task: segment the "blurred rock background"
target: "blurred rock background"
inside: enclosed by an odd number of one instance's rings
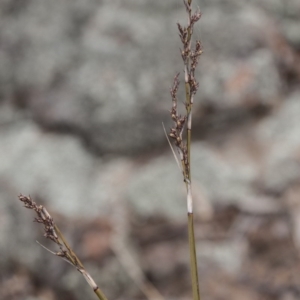
[[[79,273],[35,244],[35,240],[45,243],[41,228],[32,222],[34,214],[23,209],[17,198],[18,193],[29,194],[38,202],[44,204],[53,215],[92,274],[110,299],[146,299],[130,276],[131,265],[122,266],[122,253],[129,251],[143,270],[147,279],[154,284],[166,299],[191,299],[184,186],[162,129],[162,122],[169,128],[170,88],[174,75],[183,69],[179,51],[180,44],[175,22],[185,22],[185,12],[181,1],[91,0],[1,0],[0,5],[0,283],[0,299],[52,300],[57,299],[95,299]],[[300,190],[300,2],[296,0],[226,0],[194,0],[204,13],[194,35],[202,41],[204,53],[200,61],[198,75],[200,86],[194,111],[192,164],[201,290],[204,299],[269,299],[290,300],[299,298]]]

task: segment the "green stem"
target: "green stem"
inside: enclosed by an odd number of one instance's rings
[[[108,300],[104,294],[96,284],[94,281],[86,271],[82,263],[75,253],[74,252],[66,240],[64,236],[56,224],[55,223],[54,228],[60,240],[61,240],[68,251],[67,255],[72,262],[73,264],[80,272],[85,278],[93,289],[95,294],[97,295],[98,299],[103,300]]]
[[[83,269],[84,269],[84,267],[83,265],[72,249],[67,242],[62,233],[56,224],[55,223],[54,228],[58,236],[61,240],[67,249],[68,251],[69,257],[71,260],[74,266],[78,266]]]
[[[98,299],[103,300],[108,300],[102,291],[98,288],[98,289],[94,291],[98,298]]]
[[[192,279],[193,300],[200,300],[199,280],[198,279],[198,268],[197,263],[196,248],[195,241],[194,228],[193,213],[188,213],[188,228],[190,256],[191,275]]]

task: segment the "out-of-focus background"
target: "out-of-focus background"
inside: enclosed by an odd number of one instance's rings
[[[191,299],[184,184],[163,132],[162,121],[168,129],[171,124],[168,111],[171,104],[169,91],[174,75],[183,69],[179,51],[180,46],[176,22],[186,22],[185,10],[180,0],[149,1],[145,0],[114,0],[0,0],[0,299],[63,300],[95,299],[95,295],[78,272],[37,245],[36,240],[55,250],[42,236],[42,227],[33,222],[34,212],[24,209],[17,199],[18,194],[30,194],[34,200],[46,206],[109,299],[145,299],[143,282],[153,284],[165,299]],[[200,86],[194,105],[192,161],[193,185],[201,294],[203,299],[291,300],[300,298],[300,10],[300,0],[193,0],[201,8],[203,15],[194,35],[202,41],[204,52],[200,60],[198,76]],[[149,299],[162,299],[152,290]]]

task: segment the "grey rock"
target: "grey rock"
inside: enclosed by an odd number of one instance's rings
[[[0,265],[2,270],[6,270],[12,261],[17,261],[32,270],[36,270],[37,265],[39,261],[41,253],[41,248],[34,243],[38,236],[38,226],[32,222],[34,215],[27,212],[18,201],[17,196],[18,194],[13,195],[14,189],[10,188],[9,183],[6,183],[1,180],[0,204],[1,218],[0,236],[1,240],[0,250],[2,254],[0,258]]]
[[[206,192],[210,200],[216,203],[225,204],[232,204],[243,205],[244,202],[254,191],[251,184],[257,175],[257,171],[256,166],[244,164],[236,165],[229,163],[222,159],[213,148],[199,143],[193,145],[193,153],[192,164],[194,181],[201,185]]]
[[[290,44],[292,44],[296,49],[300,49],[300,26],[299,17],[298,20],[291,20],[285,21],[282,25],[282,30],[284,35]]]
[[[89,191],[93,189],[94,181],[94,170],[100,169],[101,161],[86,153],[79,140],[73,137],[59,136],[49,133],[42,133],[34,123],[19,122],[10,126],[6,126],[0,130],[0,137],[1,141],[0,148],[1,157],[5,157],[5,160],[1,160],[0,169],[0,177],[3,182],[7,182],[16,193],[12,196],[15,197],[20,193],[39,197],[49,204],[49,209],[60,211],[67,216],[86,215],[93,216],[106,212],[105,205],[101,200],[91,197]]]
[[[199,265],[205,266],[206,265],[213,264],[229,273],[229,274],[236,275],[239,273],[241,267],[246,255],[247,255],[248,246],[245,240],[239,239],[216,243],[212,242],[202,242],[197,245],[198,249],[200,249],[198,257],[199,261]]]
[[[156,214],[171,217],[182,217],[186,215],[186,208],[184,192],[184,183],[182,182],[181,173],[177,167],[174,158],[171,156],[162,156],[152,161],[151,163],[144,166],[137,170],[129,183],[127,196],[135,211],[140,215],[146,217],[156,215]],[[182,187],[180,187],[179,183],[182,183]]]
[[[203,73],[200,80],[201,86],[200,93],[204,100],[202,101],[205,105],[209,104],[219,110],[248,109],[256,105],[274,106],[277,102],[281,91],[281,86],[279,73],[277,69],[275,60],[268,50],[264,49],[256,51],[245,59],[220,59],[212,61],[207,59],[201,67],[203,68]]]
[[[30,111],[32,118],[41,125],[57,131],[70,132],[78,136],[92,148],[103,154],[111,153],[126,154],[139,153],[161,147],[164,142],[164,135],[161,129],[161,120],[168,124],[168,112],[170,100],[168,91],[174,75],[183,68],[178,51],[180,44],[177,34],[176,21],[185,22],[182,4],[169,1],[160,4],[144,1],[137,3],[130,0],[114,2],[98,2],[93,0],[60,2],[56,0],[45,4],[35,0],[19,3],[5,1],[1,3],[0,36],[2,42],[0,48],[0,83],[3,87],[1,92],[3,99],[13,101]],[[203,18],[195,30],[196,37],[202,40],[205,53],[205,60],[200,62],[199,74],[200,90],[195,103],[195,111],[202,104],[218,108],[238,109],[260,104],[273,105],[281,90],[277,68],[263,33],[268,17],[252,2],[244,6],[238,1],[231,1],[224,3],[220,1],[205,1],[200,3],[203,8]]]
[[[171,1],[124,0],[120,1],[70,0],[63,1],[55,0],[49,2],[33,0],[16,1],[4,0],[0,2],[0,145],[0,253],[0,266],[3,271],[12,260],[28,267],[34,274],[39,274],[41,266],[48,265],[48,270],[42,274],[52,285],[59,277],[65,289],[79,288],[78,296],[84,298],[89,289],[78,273],[67,272],[64,265],[32,242],[40,237],[40,230],[17,201],[16,196],[21,192],[42,201],[51,212],[59,212],[67,222],[79,217],[91,218],[112,216],[119,201],[128,201],[139,216],[150,217],[160,214],[172,220],[186,219],[185,187],[181,175],[171,154],[160,154],[141,163],[137,156],[129,158],[122,155],[137,154],[167,147],[161,122],[168,128],[170,123],[168,113],[170,106],[169,88],[175,73],[183,69],[178,50],[180,46],[175,22],[186,22],[182,3]],[[275,1],[204,0],[198,1],[204,15],[195,31],[196,37],[201,39],[204,49],[198,74],[200,87],[194,107],[196,123],[203,104],[211,107],[216,119],[222,119],[224,111],[236,112],[236,118],[240,117],[240,113],[261,105],[274,109],[270,116],[264,116],[256,130],[254,142],[266,150],[256,161],[246,162],[234,157],[228,160],[222,148],[210,141],[193,143],[192,166],[195,209],[201,205],[202,197],[206,198],[209,205],[235,205],[246,212],[255,213],[279,211],[277,203],[257,189],[258,181],[260,188],[282,193],[295,182],[299,182],[300,108],[300,93],[296,92],[285,99],[286,88],[289,79],[283,77],[268,39],[268,27],[274,21],[292,47],[299,48],[299,0]],[[245,254],[243,244],[234,240],[232,245],[227,243],[201,245],[200,261],[209,259],[225,270],[237,272]],[[118,263],[109,261],[103,268],[104,274],[89,266],[100,285],[112,289],[118,297],[118,287],[128,285],[128,278],[120,272]],[[233,149],[240,146],[227,134]],[[104,155],[100,158],[91,153],[91,149]],[[53,130],[43,132],[39,126]],[[183,90],[178,94],[183,100]],[[200,129],[195,127],[195,136]]]
[[[255,0],[251,2],[253,2],[263,9],[269,14],[279,27],[279,29],[283,35],[285,39],[289,42],[292,47],[299,49],[300,45],[300,36],[299,38],[300,23],[299,19],[300,15],[300,8],[299,1],[295,0],[282,1],[278,0],[274,0],[260,1]]]
[[[283,192],[289,185],[299,181],[300,179],[300,175],[299,166],[300,162],[299,158],[300,140],[299,130],[300,126],[299,116],[300,110],[300,95],[299,91],[296,91],[287,98],[270,117],[266,118],[260,125],[257,130],[257,136],[261,143],[270,149],[265,161],[263,180],[265,187],[275,192]]]
[[[204,143],[197,143],[193,144],[192,169],[193,185],[195,189],[194,197],[195,205],[199,204],[199,199],[200,195],[196,192],[199,188],[205,194],[210,202],[215,204],[228,205],[233,204],[246,209],[255,205],[255,191],[252,185],[257,176],[257,171],[256,166],[242,164],[238,166],[229,163],[222,159],[214,149]],[[154,159],[151,163],[141,167],[132,178],[128,190],[128,198],[138,214],[145,217],[157,214],[166,216],[169,218],[181,219],[186,217],[186,205],[185,186],[182,180],[181,172],[177,167],[173,156],[171,154]]]
[[[225,3],[216,5],[209,3],[202,8],[203,14],[199,28],[199,32],[201,40],[203,40],[204,48],[206,55],[217,57],[228,58],[232,57],[237,58],[245,58],[253,51],[267,45],[264,43],[262,28],[266,25],[267,19],[266,15],[254,6],[250,4],[240,5],[241,4],[230,5],[230,1]]]
[[[98,3],[94,1],[86,1],[85,6],[78,3],[54,1],[47,5],[34,1],[28,1],[17,13],[18,19],[7,13],[9,4],[4,5],[1,23],[3,29],[0,34],[5,46],[3,50],[5,66],[11,73],[3,72],[3,82],[13,79],[14,84],[12,88],[19,95],[15,101],[22,102],[31,110],[35,119],[41,124],[50,128],[70,130],[89,140],[91,144],[102,152],[136,152],[161,142],[163,138],[160,121],[167,115],[167,106],[160,103],[168,103],[168,87],[171,83],[173,74],[169,67],[173,62],[169,54],[176,44],[176,39],[170,38],[176,34],[173,4],[149,7],[145,4],[123,3]],[[156,9],[170,9],[171,14],[166,16],[161,12],[156,14]],[[159,46],[160,51],[148,51]],[[163,87],[160,82],[166,82]]]

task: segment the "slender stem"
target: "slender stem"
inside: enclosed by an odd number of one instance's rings
[[[196,300],[200,300],[199,280],[198,279],[198,269],[196,251],[194,228],[193,213],[188,213],[188,223],[189,241],[190,257],[191,273],[192,281],[193,299]]]
[[[88,283],[93,290],[96,295],[97,295],[98,299],[103,300],[107,300],[106,296],[104,294],[97,285],[93,279],[88,272],[84,269],[79,269],[77,270],[81,273]]]
[[[72,249],[67,242],[62,233],[56,224],[54,224],[54,228],[58,236],[61,240],[67,249],[69,254],[68,256],[74,265],[78,265],[81,269],[84,269],[84,267],[83,265]]]
[[[59,246],[60,250],[59,252],[55,252],[48,249],[39,243],[42,247],[51,253],[61,258],[65,261],[69,263],[77,269],[83,276],[94,292],[100,300],[107,300],[107,299],[88,272],[85,269],[82,263],[72,249],[66,240],[64,236],[58,227],[54,222],[53,219],[46,209],[46,208],[41,205],[37,205],[31,198],[30,196],[28,197],[19,194],[19,200],[24,203],[25,207],[29,209],[32,209],[36,212],[37,216],[35,219],[36,222],[44,225],[44,229],[45,231],[44,236],[52,241]]]
[[[191,188],[191,182],[187,180],[186,179],[187,196],[187,200],[188,222],[188,230],[189,244],[190,260],[191,276],[192,280],[193,300],[200,300],[200,291],[199,287],[198,270],[196,247],[194,229],[193,208],[193,204]]]
[[[58,236],[61,240],[65,246],[68,251],[66,255],[68,255],[68,258],[72,261],[73,265],[77,267],[78,271],[82,274],[97,296],[99,300],[107,300],[106,296],[104,294],[97,285],[93,279],[90,275],[85,269],[82,263],[75,253],[74,252],[66,240],[64,236],[56,224],[54,224],[54,228]]]
[[[97,290],[94,290],[95,293],[100,300],[107,300],[107,299],[103,292],[98,288]]]

